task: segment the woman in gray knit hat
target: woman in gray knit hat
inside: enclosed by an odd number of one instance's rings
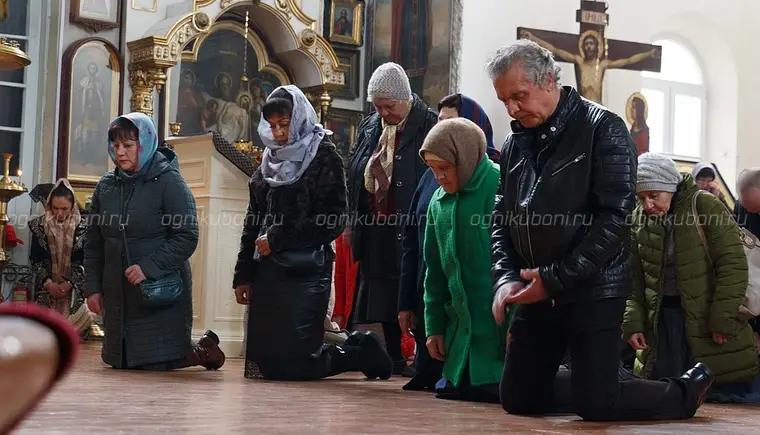
[[[623,324],[623,336],[638,353],[634,368],[636,374],[652,379],[678,376],[699,362],[704,363],[715,373],[716,381],[712,391],[726,383],[751,382],[756,375],[758,362],[754,347],[753,333],[747,323],[737,318],[748,284],[747,263],[737,226],[721,201],[713,195],[700,191],[690,173],[680,173],[671,159],[661,154],[645,153],[638,157],[637,189],[640,205],[633,213],[632,246],[633,293],[628,301]]]
[[[416,188],[427,167],[418,154],[426,135],[437,121],[437,116],[422,99],[412,93],[407,75],[400,65],[390,62],[381,65],[372,73],[367,90],[368,100],[374,107],[376,112],[361,121],[347,171],[350,213],[354,216],[344,237],[351,245],[354,259],[359,262],[358,291],[352,320],[357,324],[382,323],[388,352],[394,360],[394,373],[402,374],[407,366],[401,352],[402,332],[398,322],[398,294],[400,275],[401,249],[405,218]]]

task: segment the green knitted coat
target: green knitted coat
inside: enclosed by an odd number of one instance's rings
[[[469,378],[472,386],[499,383],[502,374],[506,343],[507,321],[501,326],[497,325],[491,312],[492,297],[489,218],[492,212],[499,178],[499,167],[485,157],[478,166],[471,180],[463,190],[455,194],[446,194],[441,187],[434,193],[428,210],[424,246],[424,258],[427,265],[427,271],[424,284],[425,320],[427,336],[444,335],[445,349],[444,377],[458,387],[461,381],[464,367],[469,361]]]
[[[752,381],[756,375],[758,362],[755,350],[753,333],[748,324],[737,319],[738,309],[744,298],[748,283],[748,266],[736,225],[721,202],[712,195],[702,194],[697,197],[697,210],[701,220],[696,221],[692,211],[692,200],[699,190],[689,174],[684,174],[684,179],[678,186],[674,204],[675,258],[678,288],[686,318],[686,336],[695,362],[703,362],[714,371],[718,383]],[[623,326],[623,337],[626,341],[633,333],[644,332],[648,349],[638,352],[634,368],[636,374],[647,377],[651,373],[656,359],[657,337],[664,257],[666,230],[663,224],[655,219],[647,217],[639,205],[633,213],[632,247],[633,293],[627,302]],[[702,223],[714,265],[710,264],[696,228],[697,222]],[[713,343],[712,332],[729,335],[729,341],[722,345]]]

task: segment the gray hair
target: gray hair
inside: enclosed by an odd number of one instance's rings
[[[558,87],[559,86],[561,75],[561,68],[555,61],[552,52],[542,47],[533,41],[526,39],[521,39],[506,46],[499,48],[486,63],[486,70],[492,81],[506,73],[513,65],[520,65],[528,78],[534,83],[538,85],[545,85],[547,82],[547,77],[550,73]]]
[[[739,175],[737,181],[737,190],[740,192],[744,190],[749,187],[760,188],[760,168],[755,167],[743,170]]]

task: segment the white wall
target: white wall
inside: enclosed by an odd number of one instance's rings
[[[756,146],[753,124],[760,115],[760,101],[756,96],[756,72],[760,60],[746,42],[760,40],[760,27],[756,24],[760,15],[760,0],[733,0],[729,2],[717,2],[713,0],[607,0],[611,22],[605,33],[608,38],[639,42],[651,42],[661,38],[675,39],[689,46],[701,62],[707,81],[708,99],[707,130],[708,152],[707,159],[717,164],[730,185],[738,170],[751,166],[760,166],[760,147]],[[581,3],[573,0],[533,0],[526,2],[496,0],[464,1],[461,91],[481,102],[491,119],[497,140],[501,140],[509,131],[509,118],[503,106],[496,98],[490,82],[486,77],[483,66],[488,56],[498,47],[515,40],[517,26],[528,27],[578,34],[579,24],[575,22],[575,12]],[[604,104],[617,113],[623,114],[628,95],[641,89],[640,72],[613,70],[607,73],[604,88]],[[575,86],[574,72],[571,66],[563,63],[564,83]]]

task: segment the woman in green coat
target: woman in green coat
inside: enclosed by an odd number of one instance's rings
[[[737,226],[719,199],[708,193],[701,193],[691,175],[679,173],[673,161],[660,154],[646,153],[640,156],[637,177],[637,192],[641,205],[634,211],[632,237],[633,294],[628,301],[623,326],[623,336],[637,352],[634,370],[637,374],[651,379],[678,376],[699,361],[705,364],[716,374],[716,384],[752,382],[757,372],[757,360],[752,332],[748,324],[737,318],[748,284],[748,267]],[[709,252],[704,248],[697,225],[703,229]],[[698,216],[692,211],[695,205]]]
[[[443,375],[454,387],[436,397],[499,403],[498,385],[503,369],[506,341],[506,328],[497,325],[491,313],[492,295],[490,275],[490,247],[489,220],[492,210],[499,178],[499,168],[486,157],[486,141],[483,131],[473,122],[464,118],[455,118],[440,122],[429,132],[419,153],[429,165],[441,187],[434,193],[429,206],[424,241],[424,258],[427,268],[424,284],[425,322],[428,349],[432,358],[444,361]]]

